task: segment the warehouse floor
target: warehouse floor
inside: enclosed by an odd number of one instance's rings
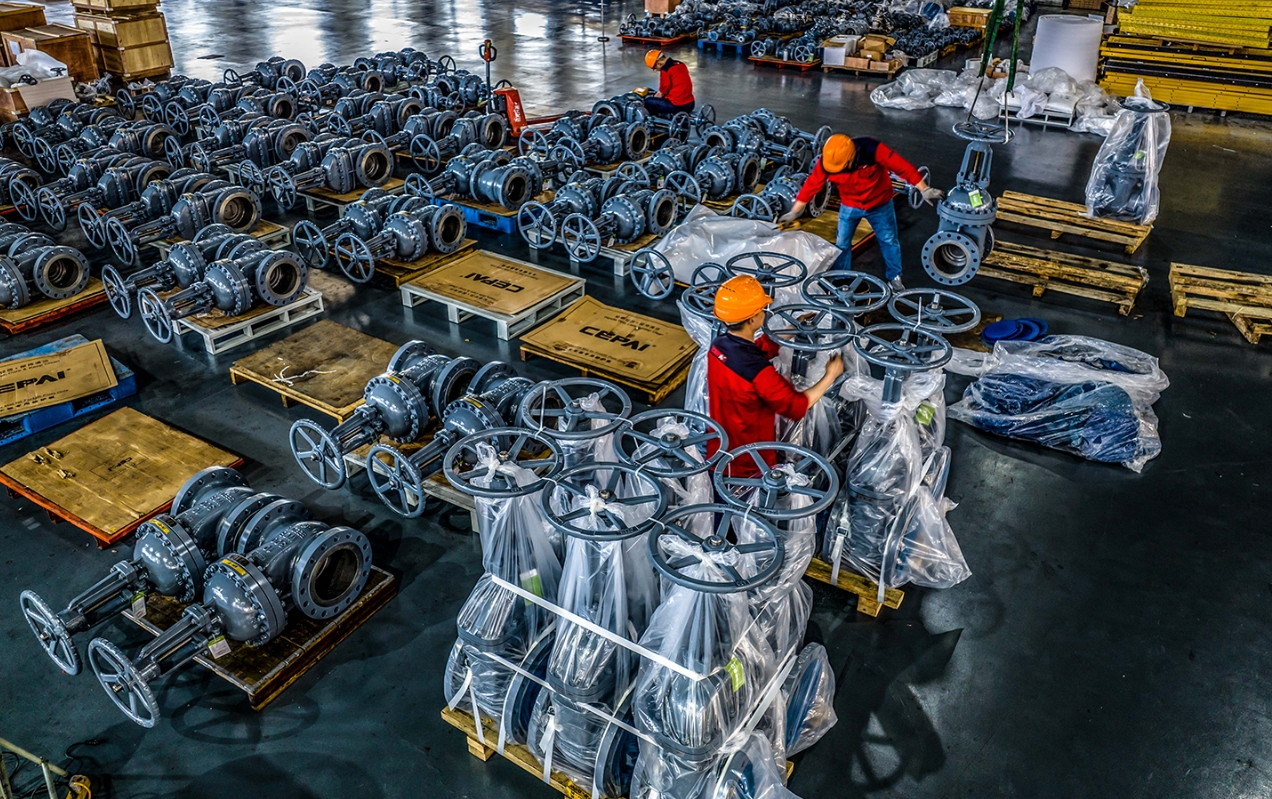
[[[1033,302],[1024,288],[978,278],[964,292],[992,314],[1043,317],[1057,333],[1092,334],[1157,354],[1172,383],[1157,405],[1164,451],[1141,475],[990,437],[950,423],[952,524],[974,575],[950,591],[909,591],[901,608],[876,620],[856,614],[846,596],[819,585],[810,634],[825,640],[838,676],[838,724],[822,742],[798,758],[790,789],[804,797],[1265,797],[1271,788],[1269,658],[1272,641],[1272,545],[1266,533],[1272,488],[1272,430],[1258,409],[1272,390],[1272,354],[1244,342],[1226,320],[1210,314],[1172,317],[1166,275],[1172,260],[1267,273],[1269,124],[1178,114],[1161,184],[1163,210],[1155,231],[1134,260],[1148,267],[1152,279],[1130,319],[1101,304],[1059,297]],[[549,797],[551,790],[509,763],[470,758],[461,735],[441,722],[441,670],[455,634],[454,615],[481,571],[477,542],[464,517],[403,522],[386,511],[362,481],[341,492],[324,492],[304,479],[287,449],[286,430],[304,414],[256,386],[231,387],[225,371],[241,350],[220,358],[161,345],[104,307],[86,316],[0,343],[4,356],[76,332],[100,339],[141,377],[137,408],[245,456],[251,485],[301,498],[322,518],[356,526],[372,537],[377,562],[400,579],[401,594],[263,712],[251,712],[239,691],[192,666],[155,686],[166,717],[151,731],[132,725],[110,705],[91,673],[65,678],[41,655],[17,609],[18,592],[33,587],[59,607],[129,550],[99,552],[82,533],[17,500],[0,504],[0,735],[94,776],[94,797]],[[476,70],[478,45],[489,36],[500,50],[493,77],[514,80],[532,114],[564,110],[652,81],[640,48],[598,44],[597,3],[283,0],[267,3],[164,0],[179,72],[210,79],[277,52],[315,66],[409,45]],[[715,105],[721,119],[764,105],[810,130],[821,124],[881,138],[949,187],[964,147],[950,132],[954,111],[880,112],[868,100],[874,81],[763,69],[681,45],[700,99]],[[331,319],[397,343],[423,337],[446,353],[512,360],[517,355],[480,323],[452,327],[433,315],[403,310],[396,294],[318,274]],[[1098,138],[1028,127],[995,154],[993,187],[1080,201]],[[924,285],[918,251],[937,223],[933,210],[899,209],[909,285]],[[603,270],[585,267],[589,294],[671,319],[674,306],[647,302]],[[0,450],[2,463],[70,432],[65,425]],[[131,625],[113,624],[102,632],[129,650],[147,639]],[[564,377],[567,371],[540,360],[517,368],[535,378]],[[487,237],[483,244],[525,257],[521,239]],[[869,250],[857,266],[882,273],[878,250]],[[16,782],[33,785],[38,772],[27,765]],[[69,5],[51,6],[50,20],[69,17]]]

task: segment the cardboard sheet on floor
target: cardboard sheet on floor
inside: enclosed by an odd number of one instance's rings
[[[239,457],[133,409],[123,408],[83,427],[64,438],[28,453],[0,468],[0,482],[48,510],[52,514],[75,524],[106,543],[117,540],[142,522],[167,508],[185,480],[208,466],[231,466],[243,462]]]
[[[682,365],[698,347],[680,325],[605,305],[590,297],[585,297],[556,318],[523,337],[523,342],[562,361],[584,368],[595,368],[641,384],[654,384]]]
[[[0,418],[78,399],[107,390],[117,385],[117,380],[102,340],[96,340],[55,352],[0,362]]]
[[[479,249],[410,282],[444,297],[500,314],[515,316],[577,283],[577,278],[504,258]]]

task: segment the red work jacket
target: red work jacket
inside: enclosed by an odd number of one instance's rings
[[[674,106],[684,106],[695,102],[691,79],[685,63],[669,58],[660,71],[659,80],[659,92]]]
[[[807,203],[820,192],[828,180],[836,187],[842,205],[871,210],[893,200],[893,189],[889,173],[894,173],[911,185],[917,185],[924,179],[915,167],[884,144],[870,137],[857,137],[852,140],[857,147],[853,161],[842,172],[830,174],[823,169],[819,158],[797,196],[798,201]]]
[[[771,442],[776,440],[776,416],[780,415],[793,420],[802,419],[808,409],[808,399],[769,363],[779,352],[779,345],[764,335],[754,342],[726,333],[713,340],[709,354],[707,378],[710,416],[721,424],[727,434],[730,449],[757,442]],[[751,476],[759,473],[759,468],[751,458],[735,461],[730,473],[734,476]],[[770,466],[775,465],[775,457],[770,457]]]

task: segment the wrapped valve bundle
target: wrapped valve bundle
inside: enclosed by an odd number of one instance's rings
[[[1086,189],[1087,213],[1093,217],[1120,220],[1144,225],[1151,224],[1158,214],[1160,199],[1158,179],[1170,140],[1171,132],[1170,105],[1152,100],[1141,78],[1133,96],[1124,99],[1110,131],[1095,159]]]

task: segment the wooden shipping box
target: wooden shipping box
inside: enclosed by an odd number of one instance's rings
[[[148,10],[154,10],[159,4],[158,0],[73,0],[73,5],[77,10],[92,13],[105,13],[109,14],[126,13],[136,13]]]
[[[174,63],[171,49],[169,43],[165,41],[152,44],[126,48],[99,46],[95,48],[99,56],[99,64],[102,70],[121,77],[148,75],[170,68]]]
[[[38,50],[67,65],[69,76],[80,82],[88,82],[98,79],[99,75],[90,39],[85,32],[75,27],[55,23],[46,25],[0,33],[4,46],[6,65],[17,65],[16,55],[24,51]]]
[[[0,123],[9,123],[27,115],[30,108],[44,105],[55,99],[62,98],[74,101],[76,99],[73,89],[73,82],[69,76],[40,81],[34,85],[26,85],[8,89],[0,89]]]
[[[164,14],[156,12],[112,16],[104,16],[76,13],[76,26],[88,34],[93,43],[104,47],[125,49],[169,41]]]
[[[43,6],[37,4],[13,2],[0,2],[0,31],[42,26],[47,23]]]

